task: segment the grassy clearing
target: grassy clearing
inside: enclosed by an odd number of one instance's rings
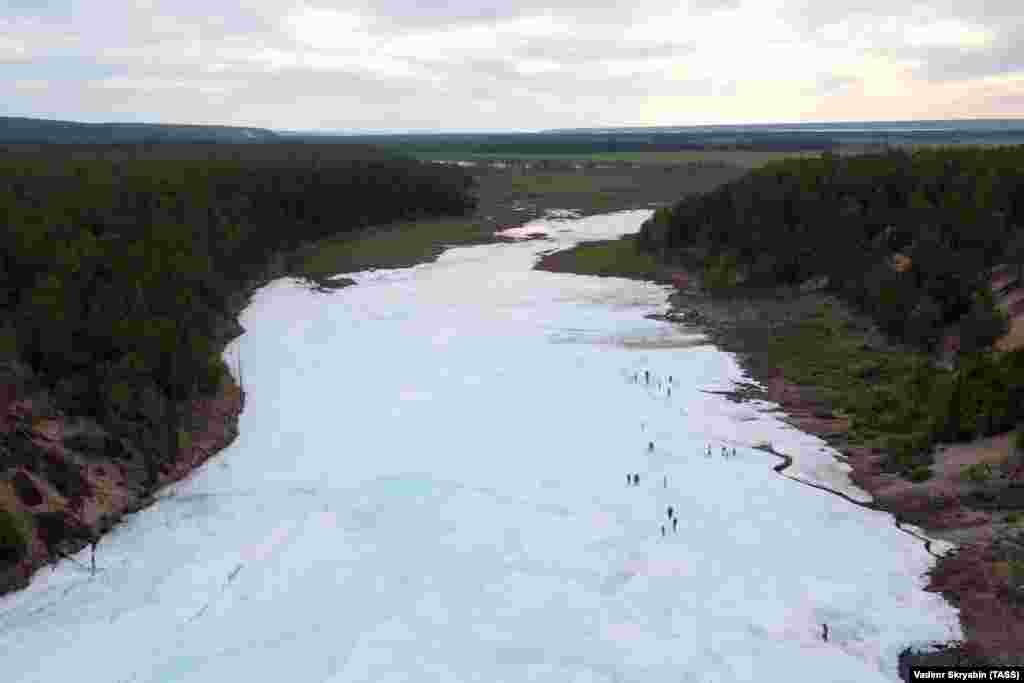
[[[630,175],[617,176],[613,175],[591,175],[581,172],[538,172],[525,174],[510,179],[509,186],[512,191],[527,196],[544,196],[556,194],[620,192],[635,186],[636,180]]]
[[[615,240],[582,243],[571,249],[546,256],[536,267],[540,270],[588,275],[624,277],[634,279],[655,280],[659,278],[660,272],[659,265],[651,255],[638,251],[634,235]]]
[[[313,280],[321,280],[336,274],[379,268],[401,268],[433,260],[449,245],[471,244],[483,241],[488,235],[479,222],[471,218],[408,221],[390,224],[357,236],[344,234],[321,241],[297,254],[292,270],[295,275]]]
[[[850,441],[880,446],[892,451],[907,450],[908,456],[922,449],[921,435],[929,431],[931,417],[928,402],[928,387],[943,371],[933,367],[925,354],[887,344],[871,326],[850,313],[839,303],[827,303],[822,308],[799,321],[775,328],[764,348],[766,361],[780,369],[786,377],[797,384],[816,387],[827,402],[852,421]]]

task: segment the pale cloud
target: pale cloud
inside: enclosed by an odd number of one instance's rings
[[[227,4],[218,0],[103,0],[50,2],[10,0],[0,10],[0,93],[7,113],[85,120],[145,120],[259,125],[282,128],[512,128],[934,117],[945,111],[960,116],[1019,116],[1024,70],[1024,17],[1016,2],[998,0],[970,4],[941,0],[905,5],[873,0],[847,2],[698,0],[685,4],[668,0],[639,0],[594,8],[591,3],[552,3],[540,1],[384,0],[344,3],[247,0]]]

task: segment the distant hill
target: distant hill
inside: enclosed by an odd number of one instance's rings
[[[210,125],[152,124],[146,123],[87,123],[19,117],[0,117],[0,144],[25,143],[102,144],[174,143],[203,142],[232,143],[259,143],[280,141],[282,137],[268,129]]]

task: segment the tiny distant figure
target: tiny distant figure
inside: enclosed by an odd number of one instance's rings
[[[669,375],[668,380],[668,381],[670,385],[673,384],[673,379],[672,375]]]
[[[645,429],[645,422],[642,422],[641,425],[641,430],[644,431]]]
[[[705,453],[706,457],[710,458],[712,455],[711,449],[711,445],[707,444]]]
[[[640,475],[638,474],[634,474],[634,483],[635,485],[639,485],[640,481]]]
[[[664,524],[662,524],[660,528],[661,528],[661,533],[662,537],[665,537],[666,533],[666,529]]]
[[[95,557],[96,546],[99,540],[95,537],[91,539],[91,574],[94,575],[96,570]]]
[[[723,458],[726,458],[727,456],[727,451],[726,447],[722,446],[721,449],[721,453]]]
[[[671,397],[671,386],[669,386],[667,390],[667,393],[668,397]]]
[[[675,533],[677,532],[678,522],[678,517],[674,517],[672,518],[672,522],[673,532]]]
[[[649,384],[650,382],[650,375],[649,371],[645,371],[645,383]]]
[[[663,479],[663,488],[667,488],[667,474]]]
[[[627,486],[632,485],[633,481],[632,474],[630,473],[631,474],[627,474]]]
[[[732,449],[732,457],[736,457],[736,449],[734,446]]]
[[[829,630],[827,624],[823,624],[823,640],[824,642],[828,642]]]
[[[654,446],[653,441],[649,441],[648,448],[648,452],[653,452],[654,448]]]
[[[673,510],[672,506],[668,506],[667,509],[667,515],[669,519],[672,519],[674,514],[674,510]]]

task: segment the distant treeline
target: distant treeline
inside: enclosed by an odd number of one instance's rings
[[[726,146],[738,149],[779,150],[787,151],[832,149],[839,144],[826,135],[808,134],[775,134],[768,136],[739,137],[693,133],[666,133],[644,134],[615,133],[524,133],[511,134],[356,135],[349,138],[353,141],[379,146],[412,155],[421,154],[428,155],[447,154],[457,157],[479,155],[525,154],[546,155],[584,155],[614,152],[658,152],[705,149],[709,147]]]
[[[412,155],[449,155],[454,158],[482,155],[509,155],[524,154],[547,155],[581,155],[619,153],[665,152],[689,150],[726,149],[773,151],[837,150],[846,146],[854,147],[922,144],[1003,143],[1008,139],[1024,141],[1024,132],[995,130],[989,131],[929,130],[889,132],[866,129],[862,131],[808,131],[746,130],[740,131],[718,130],[660,132],[656,131],[552,132],[528,133],[355,135],[349,141],[377,145]]]
[[[996,148],[954,148],[840,157],[831,154],[771,163],[708,194],[690,197],[655,213],[642,227],[638,244],[668,260],[701,261],[707,286],[724,290],[763,285],[796,285],[817,279],[856,308],[869,314],[887,334],[919,348],[933,351],[946,334],[958,334],[962,361],[956,372],[923,371],[909,381],[901,396],[881,396],[861,414],[873,415],[880,425],[895,420],[911,432],[907,457],[924,450],[933,440],[966,438],[1009,429],[1024,416],[1024,351],[994,356],[983,353],[1006,329],[1006,319],[995,307],[990,284],[992,266],[1011,263],[1019,272],[1024,264],[1024,146]]]
[[[309,241],[373,224],[428,215],[459,214],[473,207],[472,178],[462,169],[401,159],[367,150],[326,145],[192,146],[146,148],[50,147],[7,149],[0,157],[0,359],[18,357],[54,392],[61,406],[71,414],[91,415],[118,435],[165,455],[174,450],[178,404],[195,395],[217,389],[225,370],[219,355],[226,331],[235,325],[231,302],[264,271],[272,257]]]
[[[280,141],[279,135],[267,129],[209,125],[156,124],[144,123],[87,123],[20,117],[0,117],[0,144],[23,143],[68,144],[121,144],[195,142],[214,143],[251,143]]]

